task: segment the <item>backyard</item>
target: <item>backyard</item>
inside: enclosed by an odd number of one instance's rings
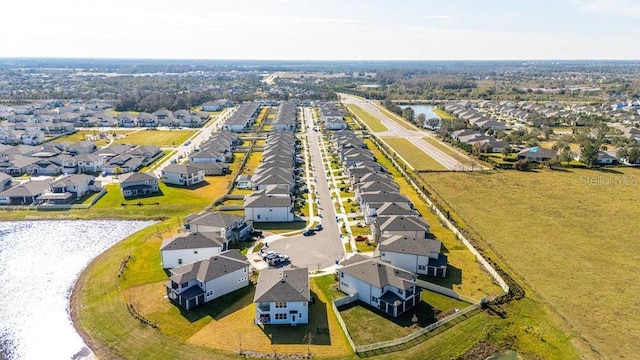
[[[544,170],[532,172],[503,171],[495,173],[436,173],[422,174],[423,179],[431,186],[433,195],[452,209],[459,223],[482,238],[482,242],[490,247],[521,281],[569,323],[577,335],[587,339],[591,347],[607,358],[633,358],[640,350],[636,339],[640,337],[640,315],[635,311],[637,296],[640,291],[636,274],[640,271],[638,233],[632,227],[640,217],[638,178],[640,174],[637,169],[620,169],[597,170],[575,169],[554,171]]]

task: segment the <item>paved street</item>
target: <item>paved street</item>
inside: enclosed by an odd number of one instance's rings
[[[325,229],[311,236],[305,236],[301,234],[289,237],[275,236],[265,239],[269,245],[269,250],[275,250],[290,257],[292,265],[299,267],[308,267],[311,272],[333,266],[336,260],[342,260],[345,254],[336,217],[335,209],[331,199],[331,194],[323,166],[320,143],[322,134],[313,130],[313,120],[311,110],[303,107],[303,118],[302,127],[306,129],[308,149],[312,159],[309,164],[312,169],[307,180],[309,188],[314,183],[317,195],[318,206],[312,207],[317,214],[313,214],[312,219],[308,225],[312,226],[320,221]]]
[[[488,168],[479,165],[473,168],[466,166],[456,159],[424,140],[425,137],[435,137],[431,132],[420,130],[410,130],[402,126],[380,111],[378,107],[370,102],[357,97],[346,94],[340,94],[342,101],[346,104],[353,104],[358,106],[381,121],[388,130],[384,132],[376,132],[375,135],[381,137],[387,136],[405,138],[411,141],[417,147],[449,170],[454,171],[488,170]]]

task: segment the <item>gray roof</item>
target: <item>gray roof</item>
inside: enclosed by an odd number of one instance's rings
[[[217,227],[226,228],[235,223],[243,219],[243,217],[231,214],[218,212],[202,212],[194,215],[190,215],[185,218],[185,222],[190,224]]]
[[[292,202],[290,196],[276,195],[270,195],[263,192],[255,192],[251,195],[245,197],[244,202],[244,207],[292,207]]]
[[[219,233],[213,232],[192,232],[187,234],[180,234],[164,240],[161,246],[161,251],[170,250],[197,249],[215,247],[222,247],[225,241],[221,238]]]
[[[409,216],[391,215],[393,216],[381,216],[376,219],[375,227],[376,226],[382,231],[417,231],[424,230],[428,231],[429,227],[428,223],[421,217]]]
[[[175,173],[179,174],[188,175],[195,173],[197,173],[204,170],[203,168],[197,166],[193,166],[194,163],[191,163],[187,164],[171,164],[167,166],[163,169],[163,172],[171,173]]]
[[[121,185],[125,185],[128,183],[136,182],[153,181],[157,181],[156,177],[147,173],[141,172],[130,172],[132,173],[128,173],[120,175],[119,176],[120,183]]]
[[[369,258],[362,256],[356,258],[344,263],[340,271],[377,288],[382,289],[386,286],[390,285],[398,289],[404,290],[410,288],[415,285],[416,275],[387,263],[381,261],[377,258]]]
[[[376,214],[379,216],[401,215],[410,216],[416,216],[419,214],[416,210],[412,209],[409,203],[403,202],[386,202],[376,208]]]
[[[36,180],[23,183],[10,188],[1,193],[0,192],[0,196],[13,197],[32,197],[41,194],[50,188],[51,180],[35,181]]]
[[[82,183],[88,183],[96,178],[93,176],[82,174],[74,174],[72,175],[65,176],[56,180],[51,183],[51,187],[62,187],[75,186]]]
[[[204,283],[241,269],[250,267],[246,257],[237,250],[233,249],[221,253],[208,259],[178,267],[170,270],[173,275],[169,278],[176,283],[183,283],[193,280],[197,280]]]
[[[300,268],[292,269],[282,268],[280,269],[265,269],[260,272],[257,284],[254,298],[254,302],[287,302],[310,301],[310,296],[308,268]]]
[[[419,239],[397,235],[396,236],[384,237],[381,240],[379,247],[379,251],[385,251],[424,256],[428,256],[432,253],[440,253],[443,244],[439,241],[434,239]]]

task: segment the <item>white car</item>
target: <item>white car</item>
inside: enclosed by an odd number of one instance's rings
[[[267,252],[263,252],[261,255],[261,256],[263,260],[267,260],[268,258],[272,258],[279,255],[278,252],[274,251],[269,251]]]

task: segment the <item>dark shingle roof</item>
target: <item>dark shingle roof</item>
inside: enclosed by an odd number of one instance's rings
[[[265,269],[260,272],[257,284],[254,298],[254,302],[286,302],[309,301],[310,297],[308,268],[298,268],[296,269]]]
[[[385,286],[390,285],[398,289],[407,289],[415,285],[415,275],[407,271],[381,261],[376,258],[365,258],[358,262],[359,258],[342,267],[340,271],[382,290]]]
[[[440,241],[433,239],[419,239],[397,235],[389,237],[382,238],[379,247],[379,251],[385,251],[424,256],[428,256],[432,253],[440,253],[442,245]]]
[[[170,238],[164,240],[160,250],[195,249],[213,247],[222,247],[224,242],[218,233],[212,232],[192,232],[185,235],[180,235]]]
[[[240,254],[238,250],[232,249],[221,253],[208,259],[200,261],[190,264],[175,268],[171,270],[172,275],[171,280],[177,283],[183,283],[193,280],[197,280],[204,283],[249,266],[247,259],[244,255]]]

